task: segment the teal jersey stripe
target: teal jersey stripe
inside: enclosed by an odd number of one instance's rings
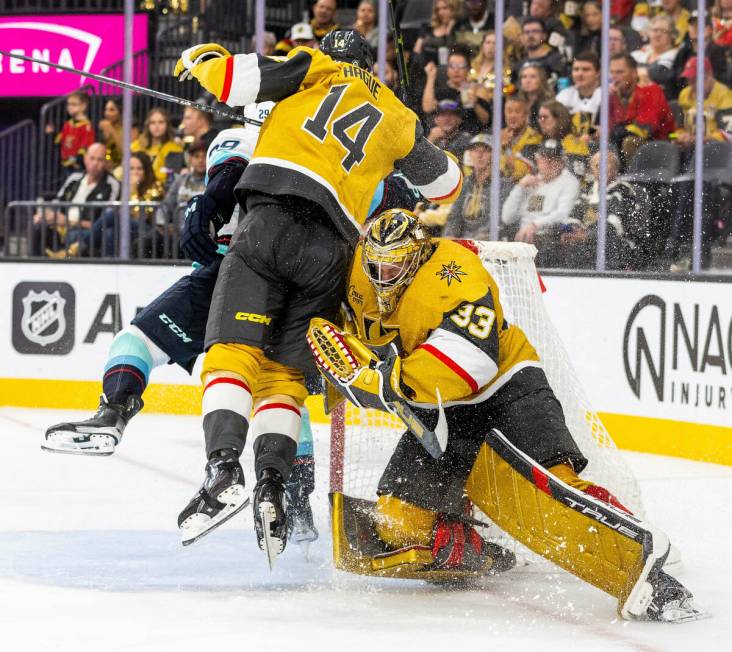
[[[105,366],[105,373],[112,365],[126,364],[134,366],[140,369],[144,374],[146,382],[153,367],[153,362],[152,357],[144,342],[135,335],[128,333],[124,333],[115,339],[110,348],[108,360]]]
[[[297,457],[308,456],[313,456],[313,434],[308,410],[303,406],[301,409],[301,425],[299,442],[296,454]]]

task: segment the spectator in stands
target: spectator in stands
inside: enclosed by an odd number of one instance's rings
[[[549,262],[561,267],[576,268],[594,268],[596,263],[597,239],[597,224],[599,212],[600,153],[596,153],[590,161],[593,182],[581,191],[571,212],[569,220],[563,228],[559,241],[559,246],[554,257],[546,251],[546,258],[555,258]],[[625,226],[641,220],[647,209],[647,198],[644,190],[618,178],[620,161],[618,157],[611,149],[608,153],[607,170],[607,205],[606,254],[606,268],[611,269],[624,269],[630,266],[630,245],[626,238]]]
[[[361,0],[357,8],[356,19],[352,27],[361,34],[371,47],[375,49],[378,45],[378,40],[379,32],[377,18],[377,7],[374,0]]]
[[[574,52],[581,53],[588,52],[592,52],[599,56],[601,51],[601,39],[602,11],[600,3],[595,0],[589,0],[582,5],[581,16],[581,23],[578,35],[574,44]]]
[[[441,149],[451,152],[461,161],[470,141],[470,135],[461,129],[463,113],[460,106],[456,101],[447,99],[439,102],[434,118],[434,125],[427,136],[428,140]]]
[[[710,59],[704,59],[704,142],[732,142],[732,90],[714,78]],[[694,185],[693,180],[685,180],[676,184],[677,202],[673,217],[667,252],[673,262],[672,271],[689,270],[693,211]],[[679,96],[679,104],[684,113],[684,125],[675,132],[676,141],[682,149],[682,166],[691,162],[696,130],[696,92],[697,58],[693,57],[687,61],[683,76],[689,83]],[[702,265],[705,269],[710,263],[714,216],[718,213],[725,222],[726,210],[721,210],[724,190],[704,183],[703,188],[702,223]]]
[[[52,209],[46,209],[33,217],[32,254],[38,256],[44,252],[51,257],[64,257],[66,248],[91,230],[93,222],[98,219],[99,209],[72,207],[60,212]],[[82,204],[89,202],[115,201],[119,199],[120,184],[107,169],[107,147],[101,143],[92,143],[83,156],[84,172],[74,172],[68,177],[56,196],[58,201]]]
[[[663,88],[667,98],[674,98],[673,64],[678,50],[674,45],[676,30],[672,19],[664,15],[658,15],[650,21],[649,32],[649,43],[630,53],[636,61],[643,66],[638,68],[643,72],[643,79],[640,85],[645,85],[650,82],[658,84]],[[644,80],[646,75],[649,81]]]
[[[457,200],[449,209],[449,215],[442,235],[449,238],[490,240],[491,188],[492,144],[491,138],[488,134],[482,133],[473,137],[470,141],[468,152],[472,173],[466,177],[461,193]],[[511,186],[511,181],[502,176],[500,182],[501,205],[503,205]]]
[[[528,63],[523,65],[519,72],[518,97],[525,101],[529,109],[529,125],[536,130],[539,130],[538,116],[540,104],[554,97],[554,94],[547,84],[547,80],[544,68],[537,64],[533,63]]]
[[[623,30],[618,27],[610,27],[608,39],[609,39],[609,53],[611,57],[617,54],[624,54],[628,53],[627,41]]]
[[[661,0],[657,3],[637,2],[634,9],[631,27],[638,32],[645,36],[650,36],[650,31],[654,17],[661,16],[668,17],[674,29],[674,44],[679,46],[687,32],[690,14],[688,10],[683,7],[683,0]]]
[[[60,132],[55,136],[54,141],[60,148],[61,165],[64,171],[64,179],[73,172],[83,170],[83,157],[88,147],[95,142],[95,136],[94,129],[87,115],[89,103],[89,95],[83,91],[75,91],[66,98],[66,109],[69,119],[65,121]],[[53,124],[48,124],[46,132],[52,134],[54,130]]]
[[[284,56],[294,48],[300,46],[304,46],[314,48],[318,47],[318,40],[314,37],[312,26],[308,23],[301,22],[293,25],[289,32],[289,36],[277,43],[275,47],[275,55],[280,56]]]
[[[459,104],[462,111],[462,128],[470,133],[477,133],[481,127],[479,118],[475,111],[478,85],[469,79],[470,67],[470,62],[467,50],[457,47],[454,51],[450,53],[445,70],[446,74],[442,75],[440,69],[431,60],[425,67],[426,82],[422,96],[422,110],[428,117],[436,111],[438,103],[443,100],[450,100]]]
[[[313,33],[318,42],[329,32],[340,27],[336,21],[337,5],[336,0],[316,0],[312,6],[312,11],[313,17],[310,22]]]
[[[716,44],[728,47],[732,47],[732,0],[716,0],[712,9],[713,21],[713,37]]]
[[[194,196],[203,193],[205,186],[206,160],[207,147],[200,141],[194,141],[189,147],[186,154],[187,160],[187,169],[182,174],[178,175],[167,192],[155,215],[155,225],[173,226],[177,234],[183,226],[185,214],[185,204]]]
[[[107,151],[106,150],[107,170],[112,171],[120,165],[122,160],[123,138],[122,113],[122,108],[121,101],[116,98],[111,98],[105,103],[104,108],[103,118],[98,124],[102,142],[106,145]]]
[[[489,7],[487,0],[465,0],[465,15],[456,23],[455,33],[457,42],[470,48],[472,54],[479,53],[483,40],[487,32],[494,29],[495,21],[493,11],[493,6]]]
[[[212,143],[218,132],[213,127],[213,118],[211,114],[191,107],[185,107],[181,125],[185,142],[190,143],[196,141],[202,141],[207,147]]]
[[[610,120],[611,140],[620,154],[621,162],[623,168],[642,144],[651,140],[665,140],[675,130],[675,120],[660,86],[653,83],[641,87],[638,83],[637,63],[633,57],[626,55],[612,55],[610,63]]]
[[[492,117],[492,96],[495,83],[495,76],[494,72],[496,37],[494,30],[487,30],[483,38],[478,55],[472,61],[469,79],[476,84],[475,113],[481,125],[491,125]],[[512,72],[508,58],[504,52],[503,71],[503,95],[512,95],[516,90],[511,80]]]
[[[522,27],[521,41],[524,47],[526,57],[520,62],[519,71],[525,64],[537,64],[544,69],[550,87],[554,88],[559,78],[567,76],[567,68],[565,60],[559,50],[551,46],[547,41],[547,30],[543,21],[538,18],[529,17],[524,20]]]
[[[705,19],[704,40],[706,57],[710,59],[715,79],[728,86],[732,86],[732,46],[723,46],[713,41],[712,17],[707,12]],[[685,83],[685,79],[682,75],[687,61],[697,53],[698,26],[697,19],[697,11],[691,13],[688,34],[678,49],[674,64],[674,71],[673,78],[676,82],[676,91],[680,93]]]
[[[518,226],[514,239],[518,241],[536,244],[539,249],[536,265],[542,265],[541,256],[543,247],[558,242],[560,225],[567,222],[579,192],[580,185],[575,176],[566,169],[561,146],[557,141],[550,140],[543,142],[536,153],[537,174],[524,176],[511,191],[503,206],[502,213],[502,221],[507,227]]]
[[[116,243],[118,239],[119,210],[107,209],[101,219],[94,222],[90,236],[79,240],[78,245],[67,250],[67,256],[85,255],[92,241],[95,250],[105,257],[114,257],[116,253]],[[150,158],[144,152],[136,152],[130,155],[130,202],[159,202],[164,196],[163,188],[156,180]],[[130,253],[132,257],[151,257],[151,251],[142,246],[153,227],[152,222],[156,207],[130,206]]]
[[[587,144],[583,139],[572,132],[572,123],[569,111],[565,106],[556,100],[549,100],[541,104],[538,115],[541,134],[545,140],[553,139],[561,144],[567,164],[568,169],[574,174],[581,183],[585,183],[589,173],[589,160],[590,152]]]
[[[582,138],[587,145],[596,135],[596,126],[599,122],[599,115],[601,99],[600,74],[600,59],[594,52],[582,52],[576,56],[572,64],[572,69],[571,73],[573,85],[561,91],[556,97],[557,101],[566,106],[572,117],[572,124],[574,133]]]
[[[457,0],[435,0],[429,26],[419,35],[413,49],[413,54],[418,55],[417,59],[423,66],[431,61],[436,65],[446,65],[450,50],[456,45],[455,31],[459,5]]]
[[[704,58],[704,105],[705,141],[717,141],[726,142],[732,140],[732,90],[728,87],[715,79],[711,62],[708,58]],[[694,143],[696,122],[696,97],[697,57],[695,56],[687,61],[682,76],[689,83],[681,92],[679,96],[679,104],[684,113],[684,123],[675,131],[676,142],[683,146],[689,146]]]
[[[559,2],[556,0],[530,0],[528,17],[541,20],[546,32],[546,39],[549,44],[564,54],[565,45],[572,45],[567,43],[568,33],[566,28],[558,16],[559,12]]]
[[[179,154],[183,152],[183,147],[174,140],[174,130],[168,112],[164,109],[158,107],[150,110],[145,121],[143,130],[138,139],[132,142],[131,147],[132,152],[143,151],[151,158],[156,179],[165,187],[169,179],[169,171],[166,165],[166,160],[169,154]]]
[[[525,101],[515,96],[507,97],[504,106],[505,127],[501,133],[501,146],[503,150],[504,163],[507,175],[517,181],[532,171],[533,163],[533,155],[537,147],[541,142],[541,135],[528,124],[529,110]]]

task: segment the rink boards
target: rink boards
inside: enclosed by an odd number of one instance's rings
[[[564,341],[581,382],[616,442],[624,448],[732,465],[732,277],[678,280],[622,276],[597,277],[551,273],[544,275],[546,306]],[[191,268],[187,266],[157,265],[104,265],[88,263],[21,263],[2,261],[0,268],[0,293],[5,316],[0,323],[0,404],[34,407],[89,408],[95,407],[101,386],[99,381],[109,345],[116,331],[128,322],[138,310]],[[199,412],[200,394],[196,369],[190,377],[174,366],[154,371],[153,382],[145,396],[146,410],[184,414]],[[311,399],[314,420],[324,419],[320,404]]]

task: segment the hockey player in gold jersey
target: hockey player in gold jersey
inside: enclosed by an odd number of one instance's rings
[[[443,407],[449,433],[445,453],[435,459],[410,431],[402,436],[379,482],[375,524],[377,535],[394,551],[415,548],[432,552],[425,570],[445,569],[483,573],[495,562],[495,553],[462,516],[465,494],[490,515],[509,523],[534,514],[534,505],[526,504],[517,515],[506,515],[522,478],[518,474],[497,490],[492,484],[494,477],[507,477],[507,470],[488,469],[487,432],[496,428],[518,455],[530,460],[539,498],[524,494],[537,504],[551,493],[549,478],[578,505],[587,494],[591,514],[598,505],[610,505],[611,516],[619,519],[617,527],[603,534],[610,559],[574,556],[575,544],[532,548],[593,584],[618,597],[624,617],[680,619],[697,617],[688,590],[660,570],[668,550],[668,538],[652,529],[643,529],[608,490],[578,476],[588,463],[566,426],[562,408],[548,383],[538,355],[522,330],[505,318],[498,287],[468,242],[429,238],[414,215],[402,209],[386,211],[374,220],[357,250],[349,279],[349,302],[357,335],[337,334],[337,327],[313,321],[308,337],[322,372],[349,398],[361,406],[388,410],[396,401],[406,401],[428,428],[434,428]],[[593,522],[561,505],[571,513],[522,523],[510,533],[538,541],[537,531],[557,529],[546,538],[554,543],[574,532],[598,531]],[[345,373],[328,365],[329,347],[336,360],[348,360],[353,368]],[[333,332],[335,347],[318,345],[318,334]],[[647,539],[646,550],[636,544],[637,527]],[[633,532],[624,540],[616,531]],[[595,540],[586,545],[595,551]],[[334,531],[340,530],[334,515]]]
[[[417,116],[397,99],[391,90],[371,75],[372,55],[368,44],[354,30],[336,30],[323,37],[320,51],[298,46],[284,58],[269,58],[254,54],[232,55],[216,44],[198,45],[184,52],[174,71],[179,78],[194,77],[220,100],[236,107],[267,99],[278,102],[261,129],[257,147],[234,193],[245,211],[220,270],[207,325],[203,373],[203,414],[208,460],[205,483],[179,517],[179,527],[193,531],[189,541],[205,533],[244,507],[243,475],[238,462],[248,432],[252,432],[257,482],[254,492],[254,514],[258,540],[271,559],[284,548],[286,525],[283,484],[291,470],[299,429],[299,409],[305,398],[304,374],[315,369],[304,335],[311,317],[334,318],[344,295],[348,263],[378,183],[396,168],[431,202],[452,202],[460,192],[462,176],[457,162],[425,140]]]

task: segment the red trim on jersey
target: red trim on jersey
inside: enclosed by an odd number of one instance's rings
[[[479,252],[478,248],[474,240],[456,239],[454,242],[466,248],[473,253],[477,255]]]
[[[235,57],[231,56],[226,61],[225,75],[222,92],[221,91],[220,101],[226,103],[229,98],[230,93],[231,89],[233,76],[234,58]]]
[[[552,494],[549,483],[549,480],[547,475],[537,467],[532,467],[532,474],[534,482],[538,489],[551,496]]]
[[[124,368],[113,369],[108,372],[104,374],[104,378],[120,373],[128,373],[135,377],[145,388],[146,382],[144,378],[140,375],[132,368],[128,366],[122,367]]]
[[[204,392],[213,386],[220,383],[232,384],[238,386],[246,391],[251,394],[251,390],[246,383],[240,380],[232,378],[226,377],[218,377],[220,378],[215,378],[207,384],[204,389]]]
[[[462,185],[462,174],[456,186],[448,193],[442,196],[427,198],[432,202],[438,202],[442,200],[446,199],[452,196],[457,193],[460,189]]]
[[[472,393],[476,393],[479,389],[479,386],[476,380],[464,369],[441,351],[430,344],[425,343],[417,347],[425,350],[434,356],[459,376],[470,386]]]
[[[289,410],[296,413],[299,417],[301,414],[300,410],[294,406],[286,403],[270,403],[262,406],[256,409],[254,413],[254,416],[263,411],[269,409],[282,409]]]

